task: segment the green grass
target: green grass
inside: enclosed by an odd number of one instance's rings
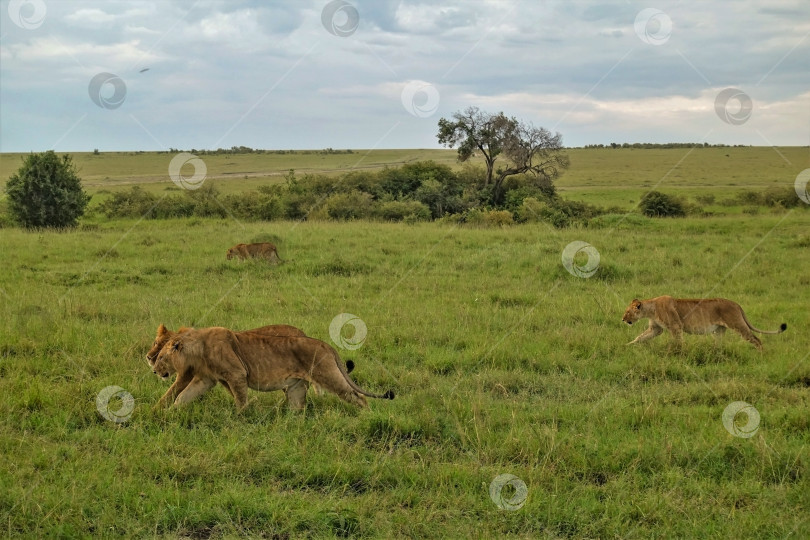
[[[655,537],[796,538],[810,536],[809,401],[810,210],[803,208],[777,214],[660,220],[605,218],[601,228],[555,230],[541,225],[483,229],[424,224],[281,222],[240,224],[230,220],[99,221],[72,232],[30,232],[3,228],[0,239],[4,262],[0,285],[0,535],[36,537],[134,536],[139,537],[507,537],[644,538]],[[166,388],[143,361],[158,324],[250,328],[273,323],[292,324],[328,342],[330,320],[343,311],[358,315],[369,328],[364,347],[341,355],[357,364],[353,377],[368,390],[395,390],[395,401],[372,401],[370,411],[359,411],[331,396],[311,396],[304,415],[285,411],[280,393],[250,393],[251,402],[244,414],[236,414],[231,397],[219,386],[184,410],[151,410]],[[671,352],[668,334],[635,349],[624,345],[642,330],[620,323],[630,299],[660,295],[729,297],[741,303],[752,323],[767,330],[787,321],[787,333],[763,337],[763,354],[730,332],[718,347],[709,336],[686,336],[683,350]],[[562,248],[576,239],[596,246],[602,259],[596,275],[586,280],[569,275],[561,264]],[[136,399],[132,418],[120,426],[101,418],[95,407],[97,393],[110,384],[123,387]],[[724,408],[733,401],[750,402],[761,414],[760,430],[750,439],[732,437],[720,421]],[[519,476],[529,489],[525,506],[516,511],[500,510],[487,494],[492,479],[505,472]],[[237,242],[276,240],[285,266],[225,260],[225,249]]]
[[[566,198],[604,206],[616,206],[629,210],[635,207],[643,195],[653,189],[684,197],[716,214],[740,214],[741,208],[730,208],[719,203],[733,198],[742,191],[751,190],[760,191],[775,186],[792,186],[798,173],[810,166],[810,152],[807,147],[725,147],[720,148],[668,149],[576,149],[569,151],[572,167],[557,181],[558,190]],[[715,195],[717,204],[706,205],[695,201],[696,196],[708,194]]]
[[[571,166],[555,184],[565,198],[606,206],[615,206],[629,210],[652,188],[692,199],[708,191],[716,195],[718,205],[704,205],[707,211],[724,214],[741,213],[741,208],[731,208],[718,204],[745,190],[759,190],[782,185],[792,186],[797,174],[810,166],[810,152],[807,147],[726,147],[722,148],[666,149],[568,149]],[[207,168],[207,183],[215,184],[222,193],[246,191],[268,183],[282,182],[291,168],[299,175],[310,173],[336,174],[357,169],[376,169],[429,159],[458,168],[455,149],[354,150],[352,154],[322,154],[318,153],[206,155],[202,156]],[[90,153],[71,153],[89,194],[127,189],[135,183],[157,194],[179,189],[169,180],[168,167],[174,154],[166,153],[107,152],[97,155]],[[7,178],[19,168],[23,154],[2,154],[0,161],[0,183],[4,184]],[[93,205],[103,198],[103,193],[94,197]],[[190,165],[183,173],[190,175],[194,172]],[[473,158],[472,163],[483,164],[481,158]]]
[[[415,161],[432,160],[450,165],[457,165],[456,152],[452,150],[429,150],[423,149],[401,150],[361,150],[348,154],[323,154],[316,151],[298,151],[294,154],[281,154],[269,153],[202,155],[207,171],[206,181],[214,183],[224,192],[249,190],[264,184],[283,181],[290,169],[294,169],[298,175],[310,173],[328,174],[332,175],[359,169],[380,169],[386,166],[397,166]],[[156,193],[176,186],[171,182],[168,172],[169,163],[176,154],[167,152],[105,152],[97,155],[88,153],[71,153],[88,192],[94,193],[100,190],[128,189],[131,185],[136,184]],[[0,180],[3,184],[19,167],[25,154],[3,154],[0,163]],[[190,176],[196,171],[189,165],[181,172]]]

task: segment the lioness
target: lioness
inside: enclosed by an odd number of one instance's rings
[[[171,338],[179,334],[194,329],[189,327],[180,327],[177,332],[169,331],[162,322],[157,329],[157,334],[152,346],[146,355],[146,361],[152,369],[158,355]],[[268,336],[297,336],[306,337],[306,334],[301,330],[293,326],[280,324],[278,325],[269,325],[238,333],[255,333]],[[354,364],[351,360],[347,360],[345,364],[346,373],[351,373],[354,368]],[[320,395],[323,390],[317,385],[313,385],[316,393]],[[304,380],[300,384],[308,384]]]
[[[282,262],[278,254],[276,246],[271,243],[266,242],[262,243],[254,243],[248,244],[240,243],[228,249],[226,256],[228,261],[235,257],[243,260],[250,258],[263,258],[273,263]]]
[[[247,405],[247,387],[261,391],[284,390],[291,409],[305,408],[307,390],[310,383],[334,393],[344,400],[362,407],[368,406],[364,396],[388,399],[394,399],[393,391],[381,395],[370,393],[361,388],[348,376],[337,353],[331,346],[315,338],[268,336],[253,332],[236,333],[220,326],[182,332],[170,339],[158,355],[152,370],[165,379],[175,372],[178,378],[159,401],[158,407],[164,407],[172,403],[179,405],[192,401],[220,382],[233,395],[238,411]]]
[[[184,327],[179,328],[178,332],[173,332],[168,329],[161,323],[157,329],[157,334],[152,346],[145,356],[148,364],[152,368],[158,355],[169,340],[179,334],[194,328]],[[270,325],[246,331],[273,336],[307,336],[303,331],[293,326],[285,325]],[[351,372],[351,366],[347,369]]]
[[[782,323],[778,331],[763,331],[752,326],[747,319],[741,307],[733,301],[721,298],[705,299],[677,299],[670,296],[662,296],[645,300],[633,299],[622,318],[629,326],[640,319],[646,318],[650,320],[648,328],[640,335],[628,344],[640,343],[651,339],[661,334],[665,329],[670,331],[677,342],[681,343],[683,331],[690,334],[708,334],[713,333],[721,335],[729,328],[737,332],[761,351],[762,343],[751,331],[763,334],[779,334],[787,329],[786,323]]]

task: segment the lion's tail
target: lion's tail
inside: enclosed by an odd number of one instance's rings
[[[351,360],[347,360],[345,368],[337,352],[332,347],[333,357],[339,370],[340,370],[349,386],[358,393],[368,397],[393,400],[396,397],[393,391],[389,390],[382,394],[377,394],[366,391],[355,383],[347,373],[354,368],[354,364]]]
[[[743,310],[742,314],[744,321],[748,325],[749,329],[755,332],[762,334],[778,334],[784,332],[787,328],[787,324],[783,322],[780,326],[779,330],[771,331],[767,331],[758,329],[751,324],[748,320]]]

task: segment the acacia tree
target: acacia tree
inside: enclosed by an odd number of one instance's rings
[[[458,146],[458,160],[463,163],[478,152],[483,156],[486,166],[486,176],[484,187],[488,186],[493,180],[494,163],[503,150],[503,143],[514,129],[515,122],[507,118],[501,113],[494,115],[480,111],[477,107],[469,107],[462,112],[457,112],[452,115],[452,120],[441,118],[438,123],[439,129],[437,136],[439,143],[450,148]]]
[[[38,154],[31,154],[27,156],[19,170],[10,177],[5,187],[9,203],[9,209],[18,223],[27,228],[46,227],[71,227],[76,225],[78,218],[83,215],[90,198],[83,190],[71,157],[66,154],[60,159],[53,150]]]
[[[464,162],[479,152],[483,157],[486,165],[486,176],[483,188],[492,184],[492,198],[494,203],[501,203],[503,197],[502,188],[503,182],[508,176],[525,173],[531,173],[550,181],[557,178],[565,168],[569,167],[569,160],[564,153],[561,134],[557,133],[553,135],[544,128],[521,122],[514,118],[508,118],[501,112],[494,114],[484,112],[476,107],[469,107],[462,112],[453,113],[452,120],[442,118],[438,121],[439,129],[437,136],[439,143],[451,148],[458,147],[458,160]],[[495,169],[495,162],[502,154],[508,164],[505,168]]]

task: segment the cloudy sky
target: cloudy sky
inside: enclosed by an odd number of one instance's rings
[[[238,145],[269,149],[338,148],[437,148],[437,120],[470,105],[507,114],[562,133],[567,147],[598,143],[691,141],[760,145],[809,145],[810,137],[810,4],[807,0],[602,2],[479,0],[428,2],[389,0],[298,0],[285,2],[238,0],[160,1],[4,0],[0,1],[0,152],[41,151],[208,149]]]

